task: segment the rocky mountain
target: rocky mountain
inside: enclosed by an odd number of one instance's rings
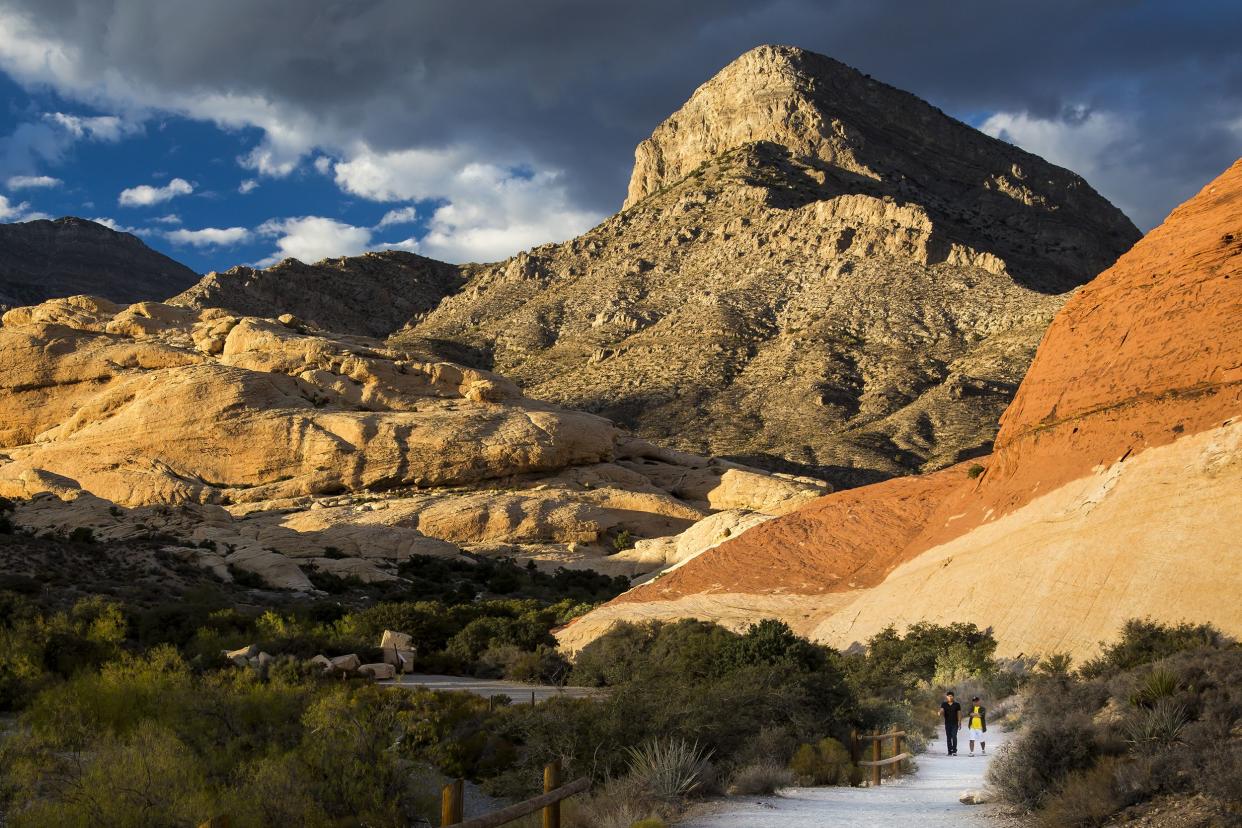
[[[864,640],[891,623],[970,621],[995,629],[1002,654],[1066,651],[1082,656],[1115,635],[1126,618],[1147,616],[1167,622],[1210,622],[1234,636],[1242,634],[1242,563],[1236,538],[1242,529],[1242,163],[1241,159],[1069,300],[1051,325],[1026,378],[1004,416],[993,455],[921,477],[894,480],[821,498],[686,560],[678,567],[575,623],[562,636],[565,644],[578,647],[618,620],[701,616],[738,624],[760,617],[781,617],[802,632],[841,647]]]
[[[268,316],[290,313],[324,329],[383,338],[436,306],[442,298],[458,289],[463,281],[459,267],[401,251],[386,251],[307,264],[289,258],[265,270],[239,266],[222,273],[210,272],[192,287],[169,300],[170,304],[196,308],[222,308],[239,315]],[[165,294],[146,298],[165,298]]]
[[[228,579],[233,568],[257,573],[273,586],[309,590],[313,571],[371,580],[393,578],[396,564],[414,555],[494,554],[627,574],[650,570],[728,537],[734,529],[789,510],[828,490],[816,481],[770,474],[730,463],[668,451],[629,436],[604,418],[525,398],[512,383],[494,374],[445,362],[431,362],[365,337],[327,333],[289,315],[276,320],[148,302],[127,306],[81,295],[8,311],[0,323],[0,496],[20,500],[13,521],[38,533],[89,530],[97,539],[172,538],[169,548]],[[689,529],[695,533],[678,544],[661,541]]]
[[[170,296],[194,284],[200,277],[187,267],[152,249],[132,234],[118,232],[98,223],[74,217],[40,220],[11,224],[0,224],[0,309],[37,303],[50,298],[82,294],[90,294],[125,303]]]
[[[465,286],[393,338],[404,348],[433,349],[456,342],[452,356],[509,376],[533,397],[599,413],[651,439],[689,451],[724,455],[775,468],[804,468],[848,485],[943,466],[990,449],[998,416],[1012,397],[1041,336],[1070,289],[1097,275],[1140,237],[1134,225],[1076,175],[962,124],[908,93],[887,86],[833,60],[794,48],[767,46],[746,53],[707,83],[640,145],[624,210],[576,240],[534,249],[499,264],[467,267]]]

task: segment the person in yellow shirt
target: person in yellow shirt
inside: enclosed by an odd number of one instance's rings
[[[979,742],[982,755],[986,755],[986,709],[981,705],[979,696],[973,696],[966,715],[969,738],[969,755],[974,757],[975,741]]]

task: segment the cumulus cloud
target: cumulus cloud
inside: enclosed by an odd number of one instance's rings
[[[376,201],[415,201],[441,197],[449,202],[435,209],[430,218],[428,234],[421,239],[420,250],[427,255],[456,262],[496,260],[538,243],[563,240],[583,232],[601,219],[601,214],[574,207],[559,172],[533,172],[468,161],[468,153],[460,149],[410,150],[387,153],[360,151],[353,159],[335,164],[335,182],[345,191]],[[380,226],[414,218],[413,207],[390,211],[381,219]]]
[[[238,192],[241,194],[248,194],[253,191],[259,186],[259,182],[255,179],[246,179],[241,182],[238,187]]]
[[[123,138],[140,132],[143,128],[140,123],[128,122],[116,116],[85,116],[73,115],[60,112],[54,112],[43,115],[46,120],[58,126],[75,139],[88,139],[106,142],[117,142]]]
[[[251,237],[251,233],[248,229],[241,227],[217,228],[207,227],[195,230],[181,228],[164,233],[165,238],[175,244],[193,246],[199,248],[227,246],[233,246],[248,241]]]
[[[385,213],[378,223],[377,227],[385,227],[393,225],[413,223],[417,220],[417,210],[412,206],[405,207],[391,210]]]
[[[7,197],[0,195],[0,221],[9,222],[16,222],[50,218],[48,214],[31,210],[29,202],[12,203]]]
[[[135,234],[142,232],[139,228],[131,226],[127,226],[120,223],[109,217],[96,217],[89,220],[105,226],[117,232],[121,232]]]
[[[272,254],[255,263],[259,267],[267,267],[289,257],[308,263],[313,263],[327,258],[358,255],[367,251],[400,250],[412,252],[420,249],[420,242],[412,238],[396,241],[375,240],[373,228],[356,226],[318,215],[268,220],[255,230],[257,235],[275,238],[276,249]]]
[[[276,252],[259,262],[259,266],[267,266],[287,258],[295,258],[308,264],[330,257],[358,255],[369,249],[372,236],[370,228],[357,227],[329,218],[313,216],[269,220],[261,225],[257,231],[260,235],[276,237]]]
[[[64,183],[61,179],[45,175],[32,176],[22,175],[12,176],[7,179],[7,187],[11,190],[38,188],[50,188],[59,186]]]
[[[118,203],[122,206],[132,207],[149,206],[169,201],[177,196],[192,194],[195,187],[189,182],[180,178],[172,178],[166,186],[156,187],[149,185],[138,185],[134,187],[123,189],[118,198]]]

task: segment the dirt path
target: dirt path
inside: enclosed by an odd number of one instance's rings
[[[938,741],[917,757],[918,772],[877,788],[794,788],[769,797],[740,797],[715,804],[712,811],[678,824],[680,828],[821,828],[875,826],[918,826],[922,828],[994,828],[999,824],[991,815],[990,806],[966,806],[957,801],[964,790],[982,788],[987,766],[996,747],[1003,744],[1005,733],[989,733],[997,742],[988,742],[988,756],[968,757],[967,740],[960,740],[958,757],[946,757],[943,732]]]
[[[485,698],[497,695],[506,695],[516,704],[545,701],[550,698],[566,696],[571,697],[587,697],[600,693],[597,689],[590,688],[524,684],[516,682],[441,675],[407,674],[396,680],[378,682],[387,686],[417,687],[433,690],[469,692]]]

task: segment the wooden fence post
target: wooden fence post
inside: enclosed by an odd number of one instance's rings
[[[857,764],[861,759],[861,755],[859,739],[859,735],[857,729],[852,729],[850,736],[850,759],[852,764]]]
[[[881,739],[878,734],[872,736],[872,760],[877,763],[881,760],[881,754],[882,750],[881,743]],[[872,767],[872,784],[879,787],[881,783],[882,768],[878,763]]]
[[[561,764],[559,759],[546,765],[544,769],[544,792],[549,793],[561,786]],[[561,805],[558,801],[545,806],[542,813],[542,828],[561,828]]]
[[[905,737],[904,732],[895,737],[895,755],[901,755],[905,752],[904,747]],[[897,764],[897,770],[904,773],[907,762],[904,760]]]
[[[441,805],[441,826],[453,825],[464,820],[464,780],[458,779],[444,786],[442,790]]]

